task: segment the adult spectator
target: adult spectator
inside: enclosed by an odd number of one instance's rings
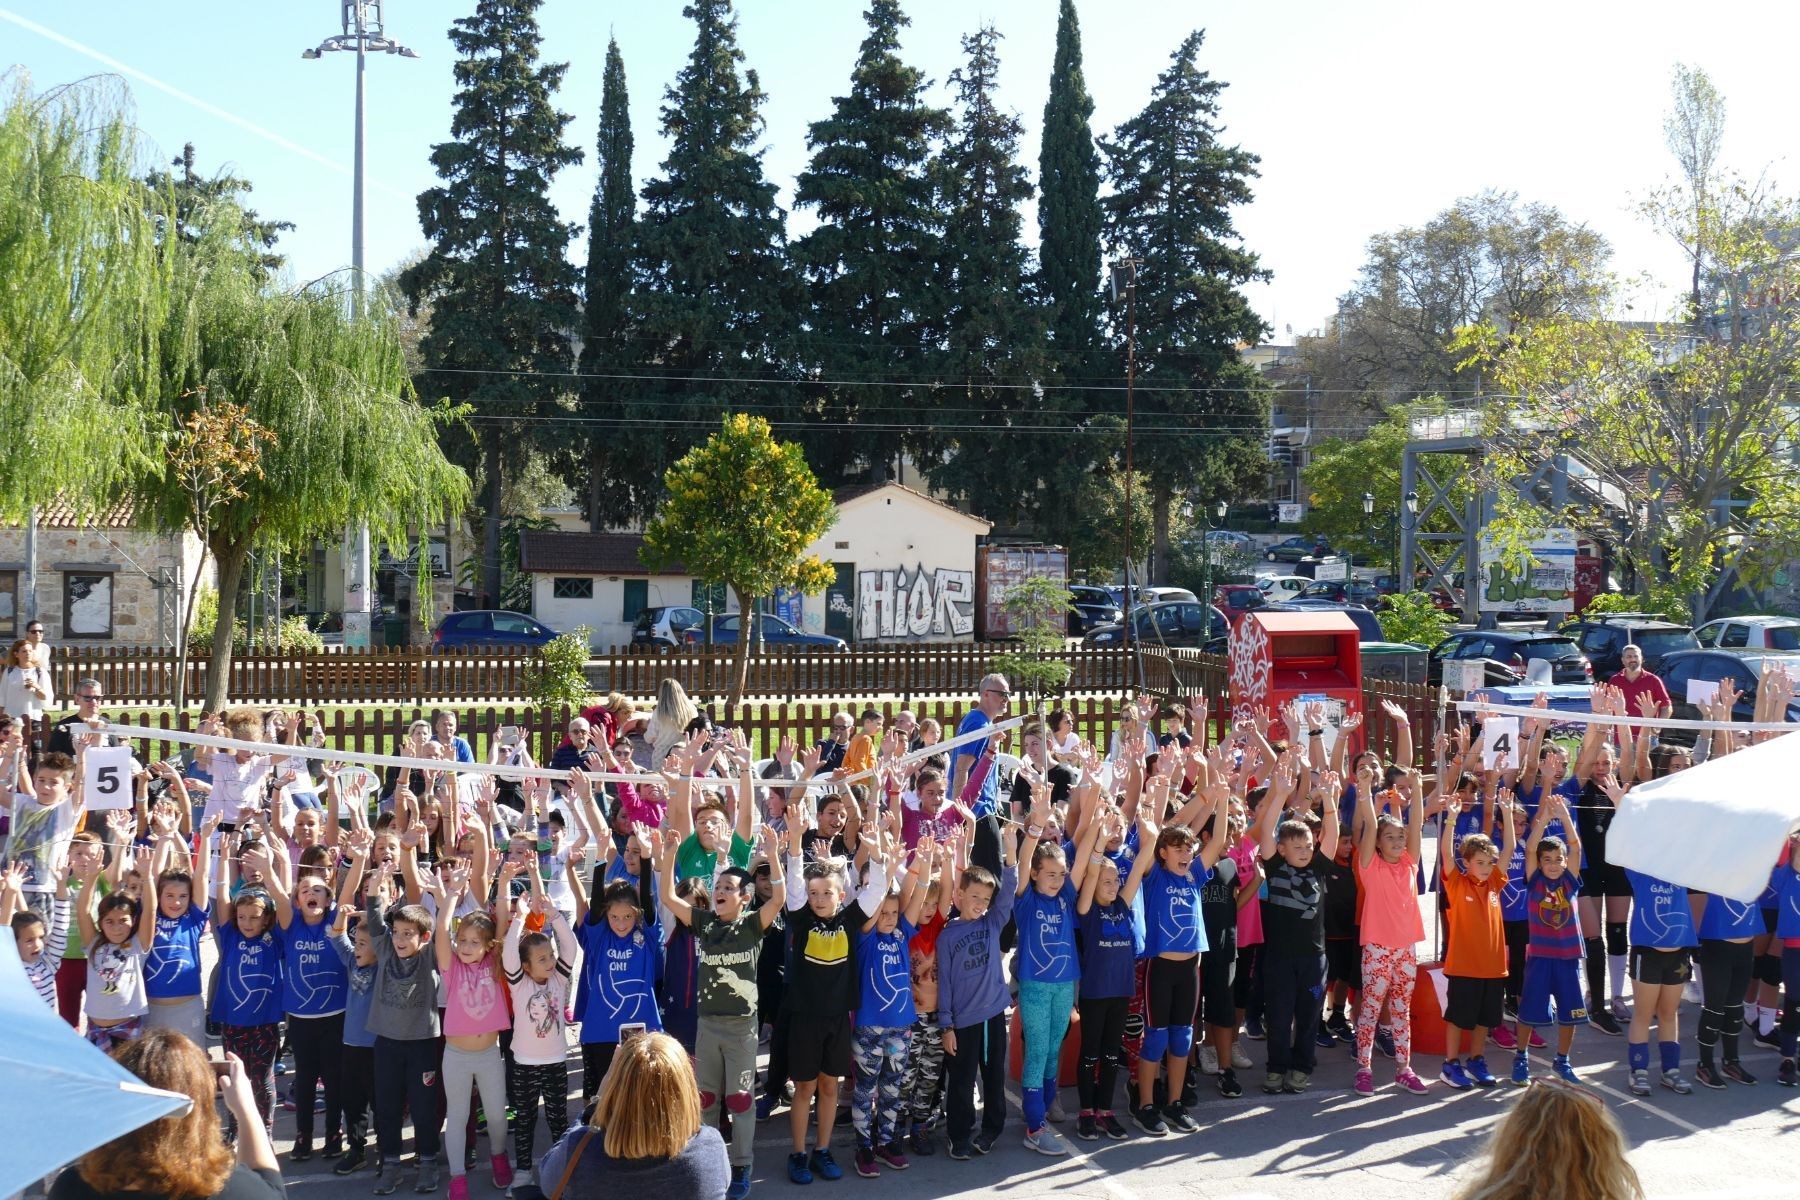
[[[1672,714],[1672,705],[1666,685],[1657,675],[1644,669],[1642,649],[1634,644],[1628,644],[1621,652],[1622,669],[1608,681],[1611,686],[1618,688],[1624,693],[1627,715],[1635,717],[1644,715],[1638,698],[1648,694],[1656,704],[1655,717],[1666,718]]]
[[[988,869],[998,876],[1001,871],[999,840],[1000,780],[990,765],[981,781],[979,789],[969,806],[976,820],[974,844],[970,862]],[[1004,674],[992,673],[980,680],[978,703],[958,724],[957,737],[986,729],[1004,716],[1010,704],[1011,688]],[[977,738],[954,748],[952,783],[949,793],[950,799],[961,800],[971,773],[988,747],[990,740]]]
[[[915,713],[909,709],[903,709],[895,716],[892,726],[905,740],[908,751],[919,749],[922,744],[919,740],[919,724]]]
[[[0,675],[0,711],[20,720],[23,738],[28,746],[34,746],[47,708],[55,704],[50,668],[37,664],[28,639],[20,638],[13,643],[8,654],[4,670]]]
[[[659,685],[658,700],[645,731],[645,736],[649,743],[651,756],[649,765],[652,770],[662,770],[669,752],[685,741],[687,728],[698,714],[698,709],[679,682],[672,678],[664,678]]]
[[[1580,1087],[1539,1079],[1522,1094],[1497,1128],[1475,1176],[1455,1193],[1455,1200],[1531,1200],[1552,1196],[1573,1200],[1642,1200],[1644,1193],[1638,1175],[1627,1159],[1627,1144],[1620,1125],[1596,1094]]]
[[[28,624],[26,630],[26,639],[30,646],[33,665],[48,670],[51,665],[52,648],[44,639],[44,626],[40,620],[33,619]]]
[[[458,723],[455,713],[446,709],[437,709],[431,714],[432,740],[452,753],[454,760],[459,763],[472,763],[476,762],[470,743],[457,733]]]
[[[287,1195],[270,1140],[256,1106],[254,1090],[240,1058],[227,1054],[225,1072],[217,1075],[204,1050],[177,1031],[149,1028],[138,1039],[124,1043],[113,1057],[150,1087],[187,1095],[192,1101],[186,1110],[139,1127],[87,1153],[59,1176],[49,1192],[50,1200],[276,1200]],[[236,1119],[238,1131],[235,1155],[224,1143],[215,1098],[220,1097]]]
[[[1021,768],[1014,773],[1009,798],[1013,811],[1022,812],[1030,808],[1032,781],[1040,778],[1049,783],[1052,789],[1052,803],[1060,808],[1067,803],[1077,777],[1075,771],[1047,753],[1042,725],[1031,717],[1022,728]],[[1042,764],[1047,757],[1049,762],[1048,772],[1042,771]]]
[[[687,1054],[676,1040],[662,1033],[645,1033],[622,1042],[607,1073],[589,1124],[573,1128],[539,1162],[536,1173],[537,1189],[565,1200],[609,1200],[624,1195],[636,1200],[723,1200],[732,1181],[725,1144],[717,1130],[702,1123],[700,1098]],[[514,1190],[521,1200],[538,1200],[526,1187]],[[746,1112],[735,1119],[750,1119]]]
[[[77,727],[103,718],[101,707],[105,698],[104,689],[96,679],[85,678],[77,681],[75,692],[76,711],[55,723],[51,730],[47,749],[51,752],[59,752],[75,756],[77,748],[76,733],[86,731]],[[99,744],[108,745],[120,744],[119,739],[107,734]]]
[[[583,708],[580,713],[592,726],[595,739],[603,748],[611,749],[619,739],[642,731],[649,720],[648,714],[638,712],[630,698],[621,693],[614,691],[608,693],[600,702]]]
[[[838,771],[843,768],[853,729],[853,722],[849,713],[845,711],[833,714],[828,738],[818,744],[820,772]]]
[[[603,753],[595,741],[590,723],[582,717],[576,717],[568,724],[566,740],[553,753],[550,768],[553,772],[564,772],[578,767],[587,772],[600,772],[603,768]]]

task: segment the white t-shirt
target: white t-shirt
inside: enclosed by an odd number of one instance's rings
[[[568,882],[569,852],[567,847],[554,851],[551,856],[551,874],[545,885],[545,891],[553,906],[567,913],[572,913],[575,906],[575,899]]]
[[[246,797],[260,799],[261,791],[272,771],[273,761],[269,755],[254,754],[246,762],[239,762],[234,752],[221,751],[213,756],[210,766],[212,786],[203,811],[202,822],[216,815],[226,822],[235,823]]]
[[[147,953],[134,933],[123,945],[108,942],[102,937],[94,944],[87,947],[87,977],[85,1012],[91,1020],[118,1021],[145,1014],[149,1010],[143,972]]]
[[[71,843],[75,828],[72,801],[67,799],[54,806],[41,805],[35,797],[21,793],[10,793],[13,800],[6,848],[8,861],[24,863],[28,872],[22,888],[28,891],[51,891],[54,887],[50,874],[51,867],[59,852]]]

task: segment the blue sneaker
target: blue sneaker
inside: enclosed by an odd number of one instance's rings
[[[732,1167],[732,1179],[725,1194],[727,1200],[744,1200],[751,1192],[750,1168],[746,1166]]]
[[[1575,1072],[1567,1055],[1557,1054],[1553,1060],[1553,1069],[1558,1076],[1566,1082],[1572,1085],[1580,1085],[1581,1081]]]
[[[836,1163],[830,1150],[821,1148],[813,1150],[810,1161],[810,1169],[813,1174],[826,1181],[835,1181],[843,1178],[843,1171]]]
[[[766,1092],[758,1097],[755,1106],[755,1119],[760,1122],[769,1120],[773,1114],[778,1102],[778,1096],[773,1093]]]
[[[1249,1015],[1246,1019],[1244,1028],[1247,1039],[1262,1041],[1266,1039],[1266,1032],[1262,1018],[1258,1015]]]
[[[1488,1068],[1484,1056],[1473,1056],[1467,1060],[1465,1066],[1466,1074],[1476,1087],[1486,1089],[1495,1087],[1498,1081]]]
[[[789,1154],[788,1159],[787,1173],[791,1183],[798,1185],[807,1185],[813,1182],[813,1175],[808,1165],[808,1157],[803,1151]]]
[[[1396,1049],[1391,1031],[1378,1026],[1374,1036],[1374,1046],[1381,1054],[1390,1059],[1396,1058]]]
[[[1531,1076],[1529,1060],[1527,1055],[1523,1050],[1515,1053],[1510,1079],[1511,1084],[1521,1087],[1529,1084]]]
[[[1323,1049],[1335,1048],[1337,1044],[1337,1039],[1321,1025],[1315,1036],[1316,1047]]]
[[[1460,1091],[1470,1090],[1473,1085],[1471,1080],[1460,1061],[1452,1059],[1445,1062],[1442,1068],[1441,1077],[1445,1083],[1454,1089]]]

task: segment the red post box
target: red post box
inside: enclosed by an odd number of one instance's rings
[[[1345,716],[1362,711],[1362,682],[1359,629],[1341,612],[1263,612],[1251,610],[1233,627],[1229,644],[1230,668],[1229,681],[1230,705],[1233,719],[1249,717],[1259,708],[1266,708],[1271,718],[1270,741],[1285,737],[1298,744],[1295,735],[1305,731],[1286,730],[1280,708],[1291,700],[1324,702],[1331,726],[1326,738],[1334,740],[1336,728]],[[1351,757],[1364,744],[1360,731],[1355,731],[1348,749]]]

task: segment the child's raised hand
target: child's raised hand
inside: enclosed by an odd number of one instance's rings
[[[409,828],[399,835],[400,845],[404,848],[417,848],[424,841],[425,831],[421,826],[416,825]]]

